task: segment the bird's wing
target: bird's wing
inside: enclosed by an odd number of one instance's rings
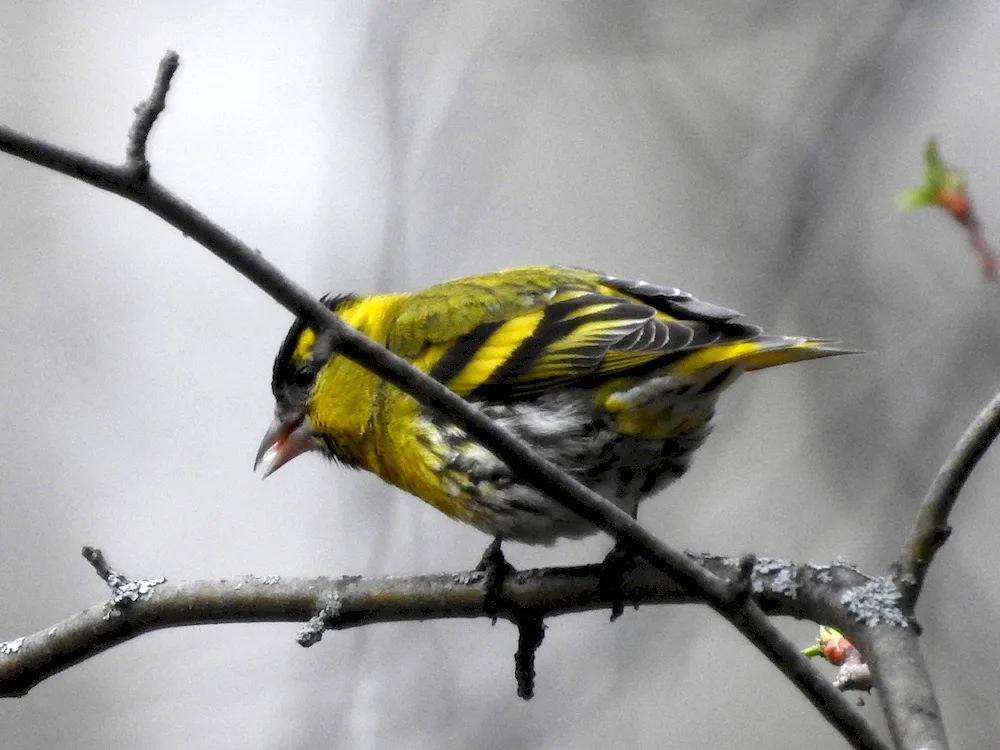
[[[389,336],[388,346],[461,395],[500,401],[528,397],[553,387],[584,386],[658,366],[715,344],[754,340],[761,329],[733,321],[738,313],[704,303],[678,290],[636,282],[626,282],[577,269],[526,268],[442,284],[412,296],[403,307]]]

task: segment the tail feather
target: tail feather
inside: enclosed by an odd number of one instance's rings
[[[766,335],[752,342],[760,347],[757,351],[739,358],[738,361],[749,371],[768,368],[789,363],[835,356],[863,354],[861,350],[841,348],[836,340]]]
[[[708,346],[698,350],[676,361],[669,369],[678,374],[688,374],[719,366],[737,365],[747,371],[762,369],[794,362],[834,356],[864,353],[860,351],[836,346],[837,342],[831,340],[763,334],[753,339]]]

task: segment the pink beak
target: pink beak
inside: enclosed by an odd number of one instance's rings
[[[314,440],[315,434],[304,415],[294,415],[283,419],[277,415],[269,427],[261,443],[255,459],[254,470],[263,468],[263,478],[267,477],[279,468],[297,456],[319,447]]]

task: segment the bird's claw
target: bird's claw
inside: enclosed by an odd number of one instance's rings
[[[483,573],[484,602],[483,604],[484,610],[494,624],[502,607],[503,599],[503,586],[506,579],[515,570],[507,561],[501,549],[502,538],[498,535],[488,546],[475,570]]]
[[[611,600],[611,615],[610,620],[613,622],[623,614],[625,602],[624,578],[626,574],[633,570],[639,562],[636,555],[617,542],[614,547],[607,555],[601,564],[601,569],[599,587],[603,596]]]

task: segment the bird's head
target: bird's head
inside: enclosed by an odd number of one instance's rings
[[[272,376],[272,390],[275,400],[274,419],[265,434],[256,456],[254,468],[261,470],[266,477],[296,457],[310,451],[317,451],[338,462],[355,465],[350,448],[346,443],[352,436],[351,426],[362,409],[355,403],[361,394],[357,392],[357,378],[350,378],[351,372],[362,369],[334,352],[334,335],[326,331],[318,333],[302,319],[297,319],[292,325],[275,358]],[[359,304],[359,300],[352,295],[323,298],[323,303],[340,316]]]

